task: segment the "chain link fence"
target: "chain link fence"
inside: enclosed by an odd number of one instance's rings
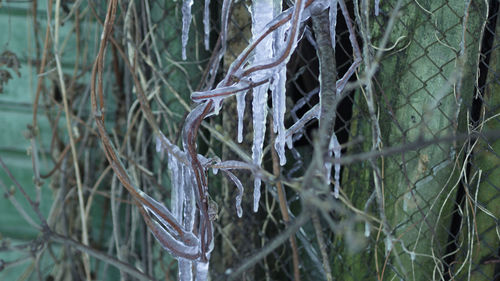
[[[319,121],[309,121],[295,138],[294,148],[286,151],[288,163],[280,168],[273,146],[275,136],[268,124],[262,168],[274,177],[266,177],[259,212],[252,212],[252,174],[235,170],[245,189],[242,199],[243,216],[239,219],[234,202],[239,190],[220,173],[208,172],[210,198],[218,205],[214,229],[214,247],[210,262],[210,280],[225,280],[237,273],[236,280],[328,280],[500,280],[500,180],[499,58],[498,1],[442,1],[381,1],[377,17],[374,2],[345,1],[362,51],[362,64],[350,81],[336,109],[335,133],[343,151],[339,161],[329,156],[328,161],[341,163],[339,200],[331,197],[333,185],[312,195],[304,183],[317,146]],[[40,192],[51,195],[42,212],[55,235],[40,235],[16,240],[15,234],[1,236],[0,268],[5,279],[24,274],[30,280],[104,280],[113,278],[177,280],[177,261],[157,243],[143,221],[131,195],[124,189],[105,157],[90,105],[90,75],[99,47],[99,40],[107,10],[105,1],[2,1],[3,16],[27,19],[27,51],[12,50],[31,74],[18,79],[31,80],[36,123],[29,127],[31,151],[40,155],[33,165],[35,183],[23,184],[36,203]],[[217,64],[223,1],[213,0],[209,3],[210,19],[209,47],[206,51],[203,17],[205,3],[194,1],[185,61],[181,59],[182,1],[147,1],[118,1],[118,10],[104,65],[105,127],[135,185],[167,206],[171,203],[171,178],[167,156],[155,152],[153,132],[139,106],[134,74],[146,94],[156,121],[169,140],[182,147],[181,135],[186,116],[192,108],[191,92],[212,88],[226,75],[229,66],[251,41],[250,1],[233,1],[229,12],[227,50]],[[319,102],[320,70],[313,25],[310,19],[301,26],[301,39],[287,66],[285,127],[289,128]],[[250,160],[252,139],[251,96],[247,94],[243,143],[237,143],[236,99],[226,99],[220,114],[204,121],[198,134],[198,152],[208,158]],[[337,24],[335,55],[337,78],[346,73],[355,60],[346,21],[339,11]],[[76,147],[73,154],[64,117],[69,115]],[[5,96],[16,95],[15,78],[5,83]],[[24,201],[22,194],[6,190],[6,197]],[[294,228],[306,210],[311,213],[307,221]],[[57,22],[61,23],[57,43],[53,40]],[[32,207],[20,204],[12,214]],[[284,9],[293,6],[292,0],[283,2]],[[211,66],[218,65],[217,73],[210,73]],[[64,72],[63,79],[56,74],[59,67]],[[0,177],[9,186],[12,178]],[[372,67],[377,70],[372,76],[367,74]],[[6,65],[0,57],[0,69]]]

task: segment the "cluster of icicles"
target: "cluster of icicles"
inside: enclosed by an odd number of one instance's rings
[[[243,185],[231,171],[233,169],[243,169],[251,171],[254,177],[254,187],[253,210],[258,211],[261,189],[261,174],[259,170],[262,162],[264,137],[266,128],[268,91],[272,96],[272,106],[273,128],[277,136],[274,146],[279,156],[280,165],[286,165],[285,144],[291,149],[294,141],[302,135],[305,124],[311,120],[320,117],[321,94],[318,90],[320,102],[301,117],[287,130],[284,124],[285,110],[285,100],[286,66],[299,41],[308,30],[301,25],[311,16],[329,8],[330,30],[333,46],[335,46],[335,30],[337,19],[337,9],[339,5],[346,20],[354,52],[355,62],[344,76],[337,81],[337,96],[341,93],[348,80],[358,66],[360,55],[351,20],[343,0],[297,0],[294,7],[282,11],[281,1],[267,0],[253,0],[251,6],[252,28],[252,38],[251,43],[230,66],[227,76],[212,90],[192,93],[192,100],[199,105],[187,116],[183,133],[183,150],[173,144],[161,133],[156,137],[156,148],[159,153],[168,152],[168,164],[171,174],[172,193],[171,198],[171,211],[155,200],[145,195],[146,199],[162,210],[172,222],[182,227],[185,236],[182,240],[168,234],[166,238],[155,236],[158,240],[167,240],[170,247],[166,249],[179,260],[179,280],[206,280],[208,272],[208,259],[213,246],[213,233],[210,220],[209,231],[200,232],[201,226],[195,228],[195,222],[202,223],[196,217],[201,211],[197,203],[209,200],[208,187],[200,189],[200,174],[206,178],[192,162],[196,162],[205,170],[212,168],[214,173],[221,171],[237,186],[236,206],[237,216],[242,217],[242,207]],[[245,95],[251,89],[252,96],[253,131],[252,163],[208,159],[189,150],[189,140],[184,136],[189,134],[189,128],[198,118],[202,119],[218,113],[225,98],[236,94],[238,118],[238,143],[243,141],[243,117],[245,109]],[[183,5],[182,57],[186,60],[186,52],[193,0],[184,0]],[[222,15],[222,41],[224,51],[230,1],[224,0]],[[340,144],[333,133],[329,147],[329,155],[338,159],[341,155]],[[205,35],[204,41],[207,49],[209,44],[209,0],[206,0],[204,13]],[[334,195],[338,198],[340,165],[334,163]],[[325,176],[330,183],[332,163],[325,163]],[[166,227],[167,231],[171,230],[168,223],[161,218],[157,217]],[[200,251],[205,256],[200,260]],[[311,40],[313,36],[304,36]],[[197,159],[193,159],[193,155],[197,155]]]

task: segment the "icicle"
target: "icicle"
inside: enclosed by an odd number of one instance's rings
[[[178,221],[180,223],[182,223],[182,212],[184,192],[183,189],[184,184],[183,173],[183,166],[177,161],[176,157],[171,154],[168,154],[168,162],[169,168],[171,172],[171,208],[173,215]]]
[[[159,153],[163,153],[161,139],[158,137],[156,137],[155,140],[156,148],[156,152]]]
[[[278,134],[275,141],[275,148],[279,157],[281,166],[286,164],[285,148],[286,134],[284,122],[284,118],[286,109],[286,65],[282,65],[281,67],[277,72],[271,86],[272,94],[273,120],[273,124],[274,132]],[[279,28],[275,35],[273,46],[273,54],[278,55],[281,47],[286,44],[285,32],[286,32],[288,26],[284,26]],[[281,12],[282,8],[282,1],[275,1],[274,3],[276,12]]]
[[[387,256],[392,249],[393,247],[393,241],[394,241],[392,237],[388,236],[384,239],[385,249],[385,254],[386,258]]]
[[[205,50],[209,51],[209,45],[210,25],[210,17],[209,12],[210,4],[210,0],[205,0],[204,7],[204,15],[203,19],[204,29],[204,38]]]
[[[275,148],[278,154],[280,161],[280,165],[282,166],[286,164],[285,147],[286,138],[286,134],[284,122],[284,118],[286,109],[286,94],[285,90],[286,78],[286,67],[283,67],[278,73],[274,83],[273,84],[272,94],[273,112],[273,124],[274,132],[278,134],[275,141]]]
[[[240,144],[243,140],[243,125],[244,113],[246,104],[245,99],[246,93],[244,92],[236,95],[237,107],[238,124],[237,139]]]
[[[192,281],[193,279],[192,266],[192,261],[186,259],[180,258],[178,258],[178,265],[179,281]]]
[[[380,0],[375,0],[375,16],[378,16],[379,14],[379,10]]]
[[[204,281],[208,280],[208,272],[209,264],[208,262],[204,262],[198,261],[200,262],[196,262],[196,281]]]
[[[330,157],[334,155],[335,160],[336,160],[340,159],[341,155],[341,147],[335,134],[336,133],[332,133],[328,149],[328,153]],[[339,184],[340,176],[340,164],[336,163],[335,162],[334,169],[334,197],[337,198],[339,197],[339,193],[340,183]],[[331,181],[331,174],[332,162],[327,162],[329,163],[325,163],[325,166],[327,182],[329,185]]]
[[[292,149],[293,147],[293,138],[291,137],[287,137],[286,140],[286,144],[288,148],[288,149]]]
[[[187,56],[186,55],[186,48],[189,36],[189,34],[190,24],[192,19],[191,8],[193,4],[193,0],[185,0],[183,1],[182,10],[182,33],[181,37],[182,43],[182,60],[186,60]]]
[[[332,44],[333,49],[335,50],[336,42],[336,30],[337,18],[338,0],[330,0],[329,20],[330,22],[330,33]]]
[[[253,211],[256,212],[258,211],[259,203],[261,195],[260,186],[261,188],[261,178],[259,177],[255,177],[254,181],[254,185],[253,204]]]
[[[196,211],[196,204],[194,190],[196,184],[194,182],[194,177],[191,168],[186,167],[184,177],[185,182],[184,187],[184,207],[183,214],[184,218],[183,225],[186,230],[190,232],[193,230],[195,221]]]
[[[365,222],[365,228],[364,235],[365,237],[369,237],[370,236],[371,228],[369,223],[367,222]]]
[[[268,89],[267,85],[260,86],[254,89],[254,93],[252,106],[253,112],[253,122],[254,130],[252,150],[252,158],[255,165],[260,166],[262,161],[262,151],[265,134],[266,127],[267,105],[267,89]],[[258,203],[260,199],[260,192],[261,180],[259,176],[255,176],[254,183],[254,203],[253,208],[254,212],[258,212]]]
[[[252,104],[254,133],[253,135],[252,158],[255,165],[260,166],[262,161],[262,151],[266,127],[267,107],[267,93],[269,84],[267,83],[253,89],[253,100]],[[253,0],[251,7],[252,29],[252,41],[255,42],[258,37],[268,23],[274,19],[274,5],[272,0]],[[272,48],[273,37],[268,36],[261,41],[255,48],[253,62],[269,61],[273,55],[270,51]],[[259,176],[256,176],[254,180],[254,204],[253,208],[254,212],[258,212],[258,203],[260,199],[260,192],[261,180]],[[260,76],[265,75],[261,70],[261,74],[255,74]],[[259,81],[261,79],[255,79],[255,81]]]

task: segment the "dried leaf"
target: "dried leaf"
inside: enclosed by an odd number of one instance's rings
[[[21,77],[20,70],[19,72],[20,66],[20,64],[16,54],[10,51],[6,50],[0,56],[0,66],[4,65],[8,68],[12,69],[18,76],[19,77]]]
[[[3,93],[3,88],[4,84],[8,84],[7,83],[12,77],[10,73],[6,70],[0,70],[0,93]]]

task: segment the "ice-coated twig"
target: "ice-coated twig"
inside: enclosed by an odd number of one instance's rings
[[[182,257],[193,260],[198,258],[200,256],[199,245],[194,235],[192,235],[190,241],[194,242],[189,245],[185,244],[177,239],[176,237],[172,236],[169,232],[165,230],[164,226],[157,222],[153,220],[149,220],[148,226],[156,239],[159,241],[163,248],[170,252],[174,257]]]
[[[161,203],[152,198],[148,195],[141,191],[138,193],[151,205],[142,204],[144,209],[150,212],[161,224],[166,226],[169,231],[175,232],[177,236],[183,237],[187,235],[185,231],[180,225],[180,224],[176,219],[172,213]]]
[[[290,112],[294,120],[294,121],[298,121],[299,119],[296,114],[297,114],[297,111],[304,107],[312,98],[313,97],[319,93],[319,87],[316,87],[316,88],[309,92],[304,96],[297,101],[296,101],[294,106],[293,107]]]
[[[375,11],[375,16],[378,16],[379,14],[379,10],[380,0],[375,0],[375,9],[374,7]]]
[[[177,160],[177,161],[181,162],[185,165],[188,165],[188,161],[186,153],[183,151],[177,146],[171,143],[167,137],[161,132],[159,132],[155,139],[157,152],[163,153],[165,151],[174,156]]]
[[[288,148],[289,148],[293,147],[293,143],[292,140],[293,134],[304,128],[305,124],[309,121],[313,119],[317,119],[319,116],[320,110],[320,106],[317,104],[303,115],[300,119],[291,126],[286,132],[286,140]]]
[[[182,59],[185,60],[187,59],[186,52],[186,48],[189,36],[189,31],[192,18],[191,9],[191,8],[193,4],[193,0],[183,0],[182,11],[182,32],[181,36],[182,50]]]
[[[220,169],[230,170],[233,169],[239,169],[255,171],[259,168],[258,167],[254,165],[245,162],[234,160],[227,160],[229,161],[225,161],[214,164],[211,166]]]
[[[242,198],[244,190],[244,188],[240,180],[231,172],[227,170],[224,170],[224,172],[233,182],[236,186],[238,190],[238,193],[235,198],[235,205],[237,212],[238,217],[242,218],[242,214],[243,212],[241,206]]]

